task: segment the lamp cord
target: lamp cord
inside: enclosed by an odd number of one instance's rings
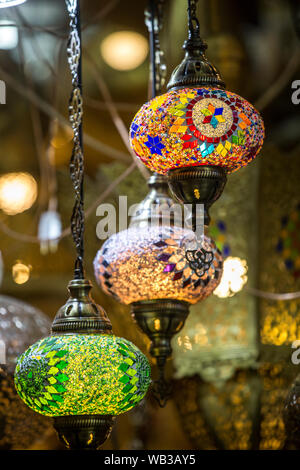
[[[162,28],[163,20],[163,13],[165,0],[149,0],[148,8],[145,11],[145,23],[149,32],[150,54],[150,70],[151,98],[154,98],[161,93],[166,81],[167,70],[163,51],[161,50],[159,34]]]
[[[77,255],[75,263],[74,275],[75,279],[84,279],[84,273],[83,261],[84,255],[84,194],[83,190],[84,176],[84,160],[82,130],[83,102],[82,97],[82,57],[81,38],[80,15],[80,0],[65,0],[70,20],[70,28],[67,52],[72,81],[72,90],[69,102],[69,117],[73,132],[73,149],[70,161],[70,174],[74,189],[75,195],[75,202],[71,218],[71,231],[76,249]]]
[[[189,39],[199,38],[200,34],[200,26],[199,21],[197,17],[197,6],[198,0],[188,0],[188,10],[187,8],[188,14],[188,21],[189,35]]]

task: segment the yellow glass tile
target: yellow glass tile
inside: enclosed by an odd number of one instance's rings
[[[220,154],[221,153],[223,149],[223,145],[221,143],[217,146],[216,151],[216,152]]]

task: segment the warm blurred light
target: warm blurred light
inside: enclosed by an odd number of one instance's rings
[[[0,0],[0,8],[4,8],[9,7],[16,6],[26,2],[26,0]]]
[[[145,37],[138,33],[129,31],[121,31],[110,34],[103,40],[100,47],[102,56],[106,63],[113,68],[117,70],[123,70],[123,71],[135,69],[145,61],[148,53],[148,42]]]
[[[218,286],[214,291],[214,295],[216,295],[221,298],[231,297],[238,292],[242,290],[248,279],[247,274],[248,267],[246,261],[241,259],[237,257],[228,257],[224,262],[223,269],[223,273],[220,284]]]
[[[42,212],[39,222],[38,233],[38,237],[40,241],[40,248],[41,254],[45,255],[51,252],[56,252],[58,245],[58,240],[61,235],[62,230],[62,226],[60,216],[57,212],[53,211],[48,211],[43,213]]]
[[[29,279],[30,278],[31,266],[28,266],[18,261],[12,266],[12,273],[13,279],[16,284],[22,284],[26,283]]]
[[[1,176],[0,179],[0,207],[7,215],[14,215],[23,212],[31,207],[37,198],[37,184],[34,178],[29,173],[9,173]]]
[[[51,144],[55,149],[59,149],[63,147],[71,141],[73,137],[73,131],[70,127],[66,126],[58,126],[57,131],[54,136],[51,140]]]
[[[0,49],[5,50],[7,50],[12,49],[16,47],[18,43],[18,30],[14,22],[9,20],[0,20]]]

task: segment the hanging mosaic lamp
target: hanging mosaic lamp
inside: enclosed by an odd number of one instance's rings
[[[70,297],[66,304],[59,310],[52,325],[52,335],[36,343],[20,356],[15,373],[15,383],[17,392],[25,403],[36,412],[54,418],[54,426],[63,442],[71,449],[97,449],[109,436],[113,422],[116,416],[134,407],[146,394],[150,381],[150,366],[145,356],[131,342],[113,335],[111,324],[104,310],[96,304],[90,295],[91,283],[85,279],[83,263],[84,253],[83,171],[82,120],[82,93],[80,81],[81,71],[81,52],[79,2],[75,0],[66,0],[70,21],[71,30],[68,51],[73,87],[70,103],[70,119],[74,133],[74,147],[70,165],[70,170],[75,192],[76,199],[71,222],[72,235],[75,243],[77,254],[75,266],[74,278],[69,284]]]
[[[167,358],[172,354],[171,341],[172,337],[181,330],[188,315],[190,306],[209,296],[220,283],[222,272],[222,256],[213,241],[204,235],[201,241],[201,247],[197,250],[187,250],[187,246],[199,246],[194,231],[174,225],[174,219],[170,218],[170,224],[162,225],[164,214],[175,204],[168,194],[168,185],[165,176],[156,174],[149,179],[150,193],[141,203],[131,221],[129,229],[113,235],[103,244],[94,261],[95,276],[103,291],[123,304],[131,305],[132,315],[141,329],[151,340],[150,354],[155,358],[160,371],[160,379],[157,383],[157,395],[161,397],[161,403],[165,402],[164,368]]]
[[[260,115],[250,103],[236,94],[225,90],[225,85],[218,71],[208,60],[205,55],[206,45],[200,37],[198,20],[196,16],[196,0],[188,0],[189,26],[189,37],[183,47],[186,52],[184,60],[174,71],[168,84],[168,92],[151,100],[140,109],[134,118],[130,130],[130,142],[135,153],[148,168],[159,173],[168,175],[169,184],[173,194],[180,202],[194,204],[205,204],[205,224],[209,223],[209,208],[221,195],[227,180],[227,175],[250,163],[260,151],[264,137],[264,126]]]

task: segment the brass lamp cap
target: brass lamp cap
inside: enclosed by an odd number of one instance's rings
[[[171,90],[192,87],[211,86],[221,88],[225,88],[225,84],[218,70],[206,57],[205,52],[207,46],[200,37],[196,38],[190,38],[184,43],[183,48],[186,52],[184,59],[175,69],[172,74],[169,82],[167,86],[167,90]]]
[[[68,289],[70,296],[66,304],[59,309],[53,322],[52,327],[52,334],[83,333],[91,334],[94,333],[104,333],[108,334],[112,333],[112,326],[108,317],[104,309],[95,302],[91,296],[90,292],[92,285],[90,281],[85,279],[74,279],[68,284]]]

